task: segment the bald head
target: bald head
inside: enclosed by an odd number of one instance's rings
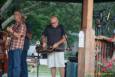
[[[59,23],[58,18],[56,16],[52,16],[50,20],[52,27],[54,27],[54,28],[58,27]]]

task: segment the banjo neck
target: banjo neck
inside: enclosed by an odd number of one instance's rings
[[[48,48],[44,49],[40,46],[41,47],[36,47],[36,52],[39,53],[46,53],[59,52],[64,52],[65,50],[70,51],[72,50],[69,48],[58,48],[52,49],[54,48]]]

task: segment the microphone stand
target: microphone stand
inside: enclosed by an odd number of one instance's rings
[[[37,60],[37,77],[39,77],[39,71],[40,61],[40,57],[38,53]]]
[[[37,77],[39,77],[39,72],[40,60],[40,54],[39,56],[40,53],[37,54],[39,55],[35,57],[37,57]],[[38,46],[37,44],[36,48]]]
[[[66,40],[68,48],[69,48],[69,52],[71,49],[68,39],[66,35],[67,35],[66,31],[64,36]]]

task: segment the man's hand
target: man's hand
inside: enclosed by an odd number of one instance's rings
[[[12,28],[8,27],[7,30],[9,32],[13,33],[13,32]]]
[[[58,48],[59,44],[57,43],[56,42],[53,46],[52,45],[53,49]]]

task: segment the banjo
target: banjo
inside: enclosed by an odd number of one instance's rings
[[[46,54],[44,53],[48,54],[47,53],[59,52],[63,52],[64,50],[71,51],[71,49],[69,48],[54,48],[56,49],[52,48],[44,48],[41,46],[36,46],[36,51],[37,53],[41,53]]]
[[[41,45],[37,46],[39,45],[36,46],[36,51],[38,54],[41,53],[46,54],[44,53],[48,54],[47,53],[59,52],[63,52],[64,50],[71,51],[73,50],[71,49],[66,35],[64,35],[65,38],[67,42],[67,44],[69,48],[54,48],[56,49],[52,48],[46,48],[44,49]],[[65,31],[65,33],[66,33],[66,32]]]

